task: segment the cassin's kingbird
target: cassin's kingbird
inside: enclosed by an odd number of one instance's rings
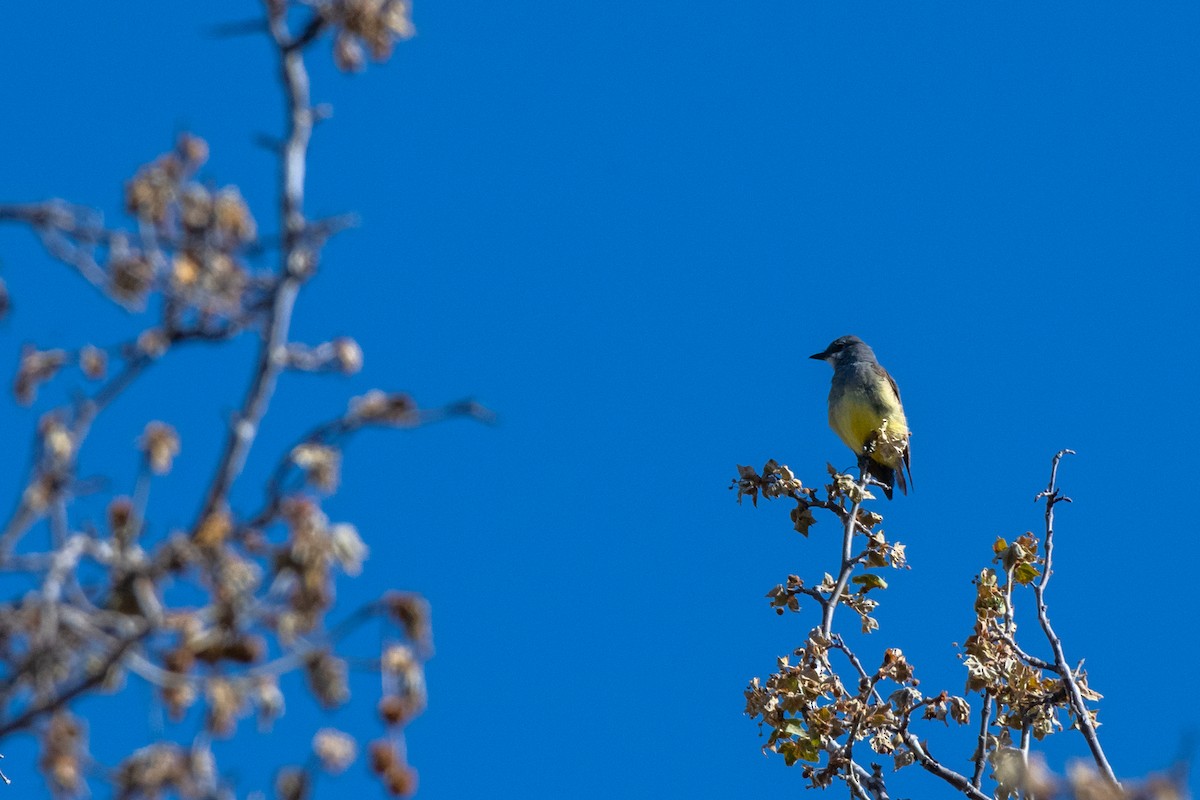
[[[906,494],[911,478],[909,443],[910,434],[896,382],[878,362],[872,349],[856,336],[843,336],[833,341],[825,350],[809,357],[830,363],[834,371],[829,399],[829,424],[844,443],[858,455],[860,467],[882,483],[885,495],[891,500],[893,484]],[[892,440],[892,445],[877,441],[886,419],[886,440]],[[907,483],[904,473],[908,469]]]

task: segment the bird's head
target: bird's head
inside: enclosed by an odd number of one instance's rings
[[[811,355],[810,358],[825,361],[836,368],[839,363],[845,360],[856,361],[862,356],[868,356],[873,357],[873,353],[867,344],[855,336],[847,334],[832,341],[824,351]]]

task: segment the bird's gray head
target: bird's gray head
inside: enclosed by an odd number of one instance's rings
[[[823,351],[809,357],[813,359],[826,361],[836,369],[840,363],[851,363],[859,361],[876,361],[875,356],[872,350],[867,344],[853,334],[837,338]]]

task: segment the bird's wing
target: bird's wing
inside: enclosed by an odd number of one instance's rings
[[[900,392],[896,383],[890,374],[878,363],[871,364],[871,368],[880,375],[885,378],[893,391],[898,401],[900,400]]]
[[[887,381],[895,395],[897,402],[901,401],[900,392],[894,379],[878,362],[871,365],[873,370],[884,377]],[[911,457],[911,439],[908,437],[907,445],[904,449],[902,457],[903,461],[902,469],[907,469],[909,477],[907,481],[912,482],[910,461]]]

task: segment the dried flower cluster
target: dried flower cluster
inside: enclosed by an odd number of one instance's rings
[[[39,386],[53,378],[67,361],[67,356],[64,350],[53,350],[41,351],[27,345],[23,351],[16,376],[13,383],[13,393],[19,403],[29,405],[35,401]]]
[[[974,580],[977,591],[975,606],[977,619],[974,631],[964,644],[964,664],[968,671],[968,690],[990,694],[996,704],[994,727],[1000,730],[995,736],[988,735],[987,752],[1016,745],[1025,730],[1037,740],[1063,728],[1058,716],[1060,711],[1073,713],[1064,680],[1054,672],[1053,665],[1025,654],[1014,640],[1016,626],[1013,619],[1013,587],[1029,587],[1041,574],[1038,556],[1039,542],[1030,532],[1010,544],[1001,538],[994,543],[995,562],[1002,564],[1006,579],[1001,583],[995,569],[985,568]],[[1086,672],[1075,670],[1074,679],[1083,698],[1094,702],[1102,697],[1087,687]],[[1094,710],[1088,710],[1091,724],[1096,725]]]
[[[368,52],[375,61],[386,60],[391,54],[395,42],[411,38],[416,32],[411,19],[411,3],[407,0],[333,0],[321,5],[321,12],[328,23],[335,29],[334,46],[335,63],[341,71],[353,72],[363,70]]]
[[[211,751],[199,741],[189,749],[169,742],[155,743],[135,751],[117,766],[113,780],[114,788],[118,797],[160,797],[172,792],[184,798],[213,796],[217,785],[215,764]]]
[[[57,797],[87,797],[97,782],[108,782],[117,798],[231,798],[236,794],[209,747],[214,740],[243,735],[251,719],[265,731],[287,711],[279,676],[292,671],[304,674],[313,702],[332,710],[352,701],[344,639],[374,619],[390,630],[377,652],[355,660],[373,663],[383,682],[377,706],[380,735],[367,748],[371,768],[390,795],[410,795],[418,781],[405,756],[404,727],[426,707],[425,663],[432,653],[429,608],[420,595],[394,591],[356,610],[338,615],[335,590],[340,579],[359,574],[370,551],[354,524],[328,519],[321,503],[339,488],[343,446],[364,427],[414,427],[453,416],[488,420],[487,411],[471,401],[422,410],[405,394],[373,391],[352,400],[343,414],[316,427],[280,456],[259,508],[236,508],[229,498],[284,369],[353,374],[363,368],[363,350],[345,335],[313,346],[289,340],[296,297],[315,273],[323,243],[347,225],[341,220],[309,220],[302,209],[307,147],[316,119],[303,54],[323,33],[332,33],[341,66],[360,67],[364,46],[376,60],[386,58],[394,42],[413,35],[408,2],[337,0],[315,3],[266,0],[268,32],[279,56],[288,127],[280,146],[279,235],[260,238],[258,223],[237,186],[215,186],[202,176],[210,148],[197,135],[181,134],[173,149],[144,166],[124,185],[129,229],[112,229],[92,210],[58,201],[0,208],[0,222],[20,222],[36,232],[49,252],[122,307],[151,318],[131,341],[111,347],[24,349],[12,387],[17,401],[29,405],[50,382],[65,382],[74,367],[93,385],[40,416],[29,476],[16,508],[0,530],[0,573],[25,585],[0,603],[0,739],[19,731],[36,731],[41,743],[40,770]],[[104,519],[95,520],[77,499],[98,489],[80,477],[77,460],[101,414],[124,390],[185,341],[219,344],[244,332],[258,336],[259,349],[243,404],[224,433],[224,446],[193,520],[181,529],[169,529],[155,517],[154,486],[189,452],[170,423],[153,420],[123,456],[141,465],[134,486],[111,486]],[[161,739],[108,765],[99,764],[89,751],[88,732],[103,733],[105,720],[86,725],[71,712],[75,700],[88,694],[120,692],[130,678],[151,684],[172,722],[203,717],[202,732],[168,727]],[[312,753],[277,771],[275,794],[281,798],[309,798],[316,768],[337,775],[356,761],[363,744],[345,732],[325,727],[313,734]],[[276,269],[252,269],[251,257],[276,251]],[[7,311],[7,288],[0,285],[0,313]],[[293,34],[292,22],[305,13],[308,21]]]
[[[839,571],[811,584],[794,573],[766,594],[776,614],[799,613],[812,602],[821,609],[821,624],[764,679],[754,678],[745,692],[747,713],[767,731],[764,750],[781,754],[788,765],[799,765],[811,788],[825,788],[838,781],[848,785],[852,798],[883,800],[888,797],[887,776],[878,757],[886,757],[895,771],[915,764],[972,799],[1034,797],[1040,800],[1177,800],[1185,796],[1179,778],[1154,778],[1139,784],[1117,782],[1096,734],[1096,711],[1086,704],[1100,699],[1081,669],[1068,667],[1061,642],[1050,624],[1044,594],[1051,571],[1054,507],[1069,500],[1054,487],[1061,452],[1055,457],[1049,487],[1038,496],[1046,502],[1046,535],[1042,541],[1029,532],[1010,542],[999,538],[993,545],[993,564],[976,576],[975,626],[963,649],[967,692],[980,696],[975,711],[966,697],[921,692],[912,666],[898,648],[884,648],[880,666],[871,673],[833,626],[835,610],[844,605],[858,613],[862,635],[878,630],[871,613],[887,584],[874,568],[908,568],[903,545],[887,541],[879,527],[883,517],[862,507],[871,497],[869,475],[857,481],[828,467],[831,478],[821,492],[803,486],[792,471],[772,460],[760,472],[740,465],[732,486],[741,498],[793,499],[792,528],[806,536],[816,521],[813,511],[832,513],[842,526],[843,554]],[[1062,713],[1082,735],[1092,759],[1090,767],[1073,767],[1064,778],[1053,775],[1031,750],[1031,743],[1063,729]],[[913,730],[914,720],[934,720],[966,726],[979,719],[961,754],[940,760]],[[1027,653],[1017,642],[1013,599],[1018,590],[1029,592],[1052,657],[1045,659]],[[966,776],[950,766],[968,755],[974,770]],[[985,771],[991,781],[990,794],[985,787]]]
[[[165,321],[169,327],[181,327],[186,321],[234,314],[243,307],[243,295],[253,282],[243,258],[244,249],[255,242],[258,227],[237,187],[210,188],[193,178],[209,156],[206,142],[186,133],[180,137],[174,150],[139,170],[125,186],[126,210],[138,220],[142,233],[135,244],[127,234],[117,233],[109,239],[108,268],[111,291],[125,301],[141,303],[158,281],[169,281],[170,297],[175,306]]]

